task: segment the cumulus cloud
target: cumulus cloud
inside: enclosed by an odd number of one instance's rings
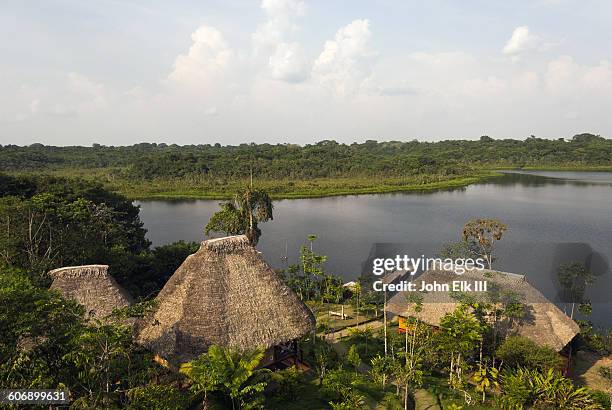
[[[258,27],[252,35],[255,46],[257,52],[276,48],[278,44],[283,42],[288,34],[299,29],[293,19],[304,14],[305,9],[305,5],[303,1],[295,0],[262,0],[261,7],[266,15],[266,22]]]
[[[303,50],[299,43],[289,40],[294,32],[300,28],[294,22],[295,18],[304,14],[305,6],[304,1],[292,0],[263,0],[261,6],[266,14],[266,22],[258,27],[252,36],[256,56],[263,56],[268,58],[268,68],[273,79],[289,82],[300,82],[308,78],[308,63]]]
[[[294,42],[295,43],[281,43],[278,45],[274,54],[269,57],[269,66],[271,70],[271,74],[274,79],[283,80],[289,82],[300,82],[306,79],[308,76],[307,68],[308,64],[304,55],[304,53],[300,45]]]
[[[515,28],[510,39],[506,43],[502,51],[505,55],[511,55],[515,56],[525,52],[537,49],[541,45],[541,41],[539,37],[531,33],[527,26],[520,26]]]
[[[565,55],[549,62],[547,68],[545,75],[545,80],[547,91],[555,95],[573,95],[580,93],[599,94],[609,92],[612,88],[612,68],[609,62],[604,60],[595,66],[584,66],[576,63],[572,57]]]
[[[202,25],[191,35],[192,43],[187,53],[179,55],[175,60],[173,70],[168,76],[169,80],[180,84],[193,85],[205,85],[209,84],[224,73],[232,58],[233,54],[232,50],[228,47],[220,31],[213,27]]]
[[[337,96],[341,97],[356,94],[372,74],[372,61],[375,54],[370,46],[371,31],[369,20],[361,19],[352,22],[338,31],[333,40],[326,41],[323,51],[315,61],[313,69],[313,76],[324,86],[328,88]]]

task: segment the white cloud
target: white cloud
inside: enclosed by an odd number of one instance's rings
[[[578,94],[587,94],[592,95],[609,93],[612,89],[612,68],[609,62],[604,60],[595,66],[584,66],[576,63],[572,57],[565,55],[549,62],[546,69],[545,79],[547,91],[554,95],[563,95],[570,96]]]
[[[257,52],[267,49],[273,49],[277,47],[279,43],[282,43],[288,34],[298,29],[297,25],[293,21],[295,17],[303,15],[305,10],[305,5],[303,1],[295,0],[262,0],[261,7],[266,14],[267,21],[263,24],[259,26],[252,36],[255,46]]]
[[[610,90],[612,87],[612,68],[610,62],[605,60],[596,66],[586,68],[581,79],[581,83],[588,88],[602,91],[605,90]]]
[[[206,85],[210,84],[226,70],[233,56],[232,50],[227,46],[223,37],[220,31],[213,27],[203,25],[196,30],[191,36],[192,42],[187,54],[182,54],[177,57],[174,63],[174,68],[168,77],[172,81],[180,84],[191,85]]]
[[[538,73],[531,71],[520,73],[512,78],[511,83],[513,88],[519,91],[528,93],[532,93],[539,90],[540,86],[540,76]]]
[[[74,72],[68,73],[69,85],[69,89],[77,96],[85,100],[80,103],[84,105],[107,106],[108,95],[103,84],[94,82],[84,75]]]
[[[333,40],[326,41],[322,52],[316,60],[313,69],[313,76],[324,86],[330,89],[337,96],[348,96],[358,93],[372,72],[372,61],[375,54],[370,47],[371,34],[369,21],[365,19],[355,20],[338,31]]]
[[[530,32],[528,26],[520,26],[515,28],[510,39],[507,42],[502,50],[504,54],[511,55],[517,55],[529,51],[537,49],[540,46],[541,42],[540,38]]]
[[[266,14],[267,21],[258,27],[252,36],[256,56],[268,56],[267,66],[273,79],[289,82],[300,82],[308,78],[308,64],[300,43],[287,41],[298,28],[293,19],[304,14],[305,6],[304,1],[292,0],[263,0],[261,6]]]
[[[303,1],[289,0],[263,0],[261,6],[270,16],[275,17],[281,17],[291,15],[302,15],[305,10],[305,4]]]
[[[302,49],[299,44],[294,42],[295,43],[280,43],[273,54],[269,58],[269,66],[271,70],[272,78],[289,82],[300,82],[304,80],[308,77],[307,69],[308,65]]]

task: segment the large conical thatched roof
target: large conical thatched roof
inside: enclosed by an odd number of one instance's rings
[[[508,333],[522,335],[541,345],[550,347],[558,351],[562,350],[579,332],[579,326],[551,302],[535,288],[529,284],[523,275],[484,270],[486,271],[471,270],[462,275],[458,275],[453,272],[443,271],[426,271],[413,281],[416,285],[416,289],[421,289],[421,282],[432,283],[451,283],[458,280],[472,281],[477,280],[487,280],[489,290],[495,287],[506,292],[511,292],[520,297],[520,302],[526,306],[526,314],[524,318],[508,329]],[[418,313],[414,311],[414,304],[407,302],[408,292],[400,292],[394,295],[388,302],[387,310],[392,314],[417,317],[431,325],[438,326],[443,316],[454,311],[459,302],[454,298],[451,292],[432,291],[425,293],[418,292],[423,296],[422,312]],[[476,291],[468,294],[478,298]],[[486,300],[486,295],[481,295],[482,300]]]
[[[261,347],[265,348],[298,338],[314,330],[315,320],[310,310],[284,283],[280,277],[269,267],[261,256],[249,243],[246,236],[241,235],[204,241],[197,252],[188,257],[169,280],[156,298],[157,306],[156,311],[143,318],[137,326],[137,341],[163,358],[175,363],[190,360],[206,351],[211,344],[226,346],[242,349]]]
[[[114,309],[128,306],[132,303],[132,299],[126,291],[118,285],[116,281],[108,273],[108,265],[85,265],[81,266],[65,267],[50,271],[49,274],[53,279],[51,288],[60,292],[64,297],[73,299],[84,306],[89,317],[101,319],[111,314]]]

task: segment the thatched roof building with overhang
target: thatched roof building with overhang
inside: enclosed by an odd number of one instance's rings
[[[413,280],[417,289],[421,289],[421,282],[443,284],[450,284],[454,281],[487,281],[488,292],[496,289],[506,294],[512,294],[516,296],[518,301],[525,305],[525,317],[515,322],[508,324],[507,334],[517,334],[528,338],[542,346],[548,346],[560,352],[579,332],[579,326],[533,286],[529,284],[523,275],[485,270],[471,270],[461,275],[447,271],[426,271]],[[423,296],[422,312],[415,312],[414,304],[409,302],[407,298],[410,292],[399,292],[390,299],[387,306],[388,313],[402,317],[415,317],[433,326],[439,326],[442,318],[448,313],[452,313],[458,305],[457,295],[452,292],[439,291],[416,292]],[[488,296],[483,293],[479,295],[477,292],[464,293],[483,301],[488,300]]]
[[[156,310],[143,318],[137,325],[136,341],[171,363],[178,363],[190,360],[207,351],[208,347],[213,344],[244,350],[254,348],[268,348],[290,342],[314,331],[315,319],[311,311],[285,284],[278,274],[274,272],[244,235],[240,235],[203,241],[197,252],[187,258],[169,280],[156,298]]]
[[[66,298],[73,299],[85,307],[88,317],[91,318],[101,319],[111,314],[114,309],[121,308],[128,306],[132,303],[132,299],[128,293],[108,274],[108,265],[85,265],[81,266],[64,267],[53,270],[48,273],[53,280],[50,288],[56,290]]]

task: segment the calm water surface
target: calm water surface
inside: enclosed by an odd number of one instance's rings
[[[402,254],[434,256],[443,244],[459,240],[461,230],[466,221],[473,218],[488,217],[500,219],[510,227],[498,247],[497,269],[526,274],[530,282],[553,300],[557,297],[553,279],[560,263],[574,261],[585,262],[598,277],[589,294],[594,303],[593,320],[599,324],[612,325],[612,279],[609,266],[612,259],[612,173],[564,172],[512,172],[491,181],[459,189],[426,193],[402,193],[275,201],[274,220],[261,225],[263,233],[258,248],[273,267],[285,267],[287,263],[295,263],[301,246],[308,234],[316,234],[315,250],[328,256],[327,270],[342,276],[347,280],[355,279],[360,273],[364,262],[377,244],[390,243]],[[153,245],[159,245],[179,240],[198,241],[204,239],[202,228],[217,209],[219,201],[192,200],[188,201],[140,201],[141,215]]]

